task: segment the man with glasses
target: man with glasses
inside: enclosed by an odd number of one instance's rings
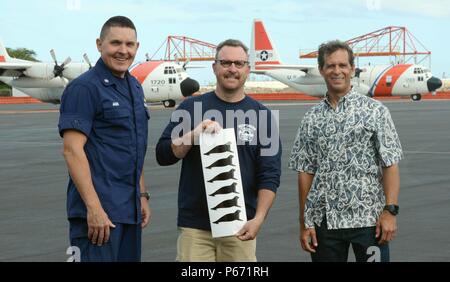
[[[156,155],[158,163],[164,166],[173,164],[182,159],[182,165],[179,186],[178,209],[178,220],[179,234],[177,246],[177,261],[256,261],[256,237],[275,198],[275,194],[280,182],[281,146],[277,128],[273,123],[270,110],[244,93],[244,84],[250,72],[248,61],[248,48],[240,41],[230,39],[218,44],[213,70],[217,80],[215,91],[186,99],[173,114],[170,122],[164,131],[156,147]],[[223,128],[231,128],[235,129],[247,217],[247,222],[236,236],[213,238],[211,232],[198,139],[202,132],[216,132]],[[267,132],[272,138],[273,142],[261,142],[260,137]],[[180,127],[188,128],[185,132],[173,133]],[[241,119],[232,117],[239,116],[240,112],[248,118]],[[213,113],[214,118],[207,119]],[[187,122],[187,126],[181,125]]]

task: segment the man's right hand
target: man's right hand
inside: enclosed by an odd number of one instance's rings
[[[192,132],[192,138],[193,144],[197,144],[198,142],[199,137],[201,133],[211,133],[209,134],[217,133],[222,129],[219,123],[216,123],[218,122],[207,119],[201,122]]]
[[[315,253],[318,245],[316,234],[316,232],[314,228],[307,228],[301,227],[300,230],[300,240],[303,250],[311,253]]]
[[[66,130],[64,133],[64,141],[63,154],[69,170],[69,173],[72,178],[79,193],[87,207],[88,239],[94,244],[101,245],[105,243],[109,240],[110,231],[109,227],[115,227],[109,219],[102,207],[92,181],[89,163],[86,155],[84,149],[87,139],[86,135],[76,130]]]
[[[99,207],[99,208],[88,209],[87,215],[88,233],[88,238],[92,243],[92,244],[100,246],[108,242],[110,235],[110,227],[115,228],[116,226],[109,220],[108,216],[103,209],[104,208]]]
[[[181,159],[185,157],[193,145],[198,145],[199,137],[201,133],[218,133],[221,129],[220,124],[214,121],[208,119],[203,121],[193,130],[187,133],[183,136],[179,138],[173,139],[171,147],[174,155],[178,158]]]

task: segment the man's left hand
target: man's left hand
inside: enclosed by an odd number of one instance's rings
[[[395,238],[397,230],[396,217],[388,212],[389,211],[383,211],[377,223],[376,228],[376,238],[380,238],[379,242],[377,242],[381,245],[382,244],[386,244],[388,243]],[[380,236],[380,232],[381,234],[381,239]]]
[[[256,218],[253,218],[253,219],[247,222],[236,235],[240,240],[244,241],[251,240],[255,239],[260,229],[263,222],[263,221]]]
[[[151,214],[151,210],[149,206],[149,202],[145,197],[141,197],[141,206],[142,220],[141,227],[144,228],[148,225],[150,220]]]

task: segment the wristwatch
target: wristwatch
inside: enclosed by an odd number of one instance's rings
[[[148,201],[150,198],[150,193],[147,191],[143,192],[141,192],[140,195],[140,197],[145,197]]]
[[[392,204],[390,205],[386,205],[384,206],[384,210],[386,210],[390,213],[395,216],[399,213],[399,206],[397,205]]]

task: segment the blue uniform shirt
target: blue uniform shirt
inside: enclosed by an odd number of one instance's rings
[[[149,113],[144,101],[143,89],[138,81],[127,72],[124,79],[115,77],[100,58],[94,67],[71,82],[66,88],[61,99],[60,116],[58,127],[60,135],[63,136],[64,130],[73,129],[85,134],[88,138],[84,148],[89,163],[92,181],[103,208],[112,222],[131,224],[137,224],[141,222],[139,183],[147,147]],[[67,201],[68,218],[86,218],[86,207],[78,192],[71,177],[68,184]]]

